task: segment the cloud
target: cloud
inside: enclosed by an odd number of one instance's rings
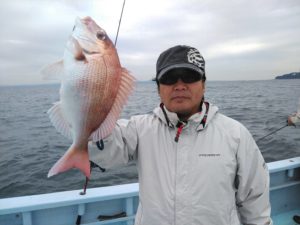
[[[161,51],[176,44],[187,44],[198,48],[206,59],[207,70],[210,80],[274,79],[275,75],[300,70],[299,58],[300,50],[300,5],[298,0],[281,1],[277,0],[254,1],[190,0],[186,1],[176,0],[155,0],[151,1],[127,0],[125,7],[118,40],[117,47],[122,64],[130,70],[139,80],[150,80],[155,73],[155,66],[156,60]],[[39,69],[48,64],[60,59],[63,55],[65,44],[71,32],[76,17],[91,16],[106,30],[110,37],[114,41],[120,16],[123,0],[82,1],[78,0],[46,0],[42,1],[34,0],[4,0],[1,2],[0,17],[1,34],[0,41],[0,85],[8,84],[37,83],[43,82],[38,73]]]
[[[253,52],[257,52],[264,49],[268,47],[268,44],[260,41],[239,39],[240,40],[232,40],[227,42],[221,43],[219,43],[215,45],[211,45],[211,46],[207,51],[206,58],[211,59],[221,57],[229,57],[233,55],[237,55],[239,56],[247,54]]]

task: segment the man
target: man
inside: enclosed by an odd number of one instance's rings
[[[287,121],[289,126],[300,126],[300,113],[298,112],[294,114],[289,116]]]
[[[92,146],[90,150],[90,157],[92,161],[105,168],[122,165],[133,159],[137,160],[139,179],[139,206],[134,225],[238,225],[242,224],[255,225],[268,225],[272,224],[270,216],[269,189],[269,174],[262,156],[251,135],[245,127],[238,122],[219,113],[217,107],[204,101],[205,83],[206,78],[205,69],[205,62],[199,51],[192,47],[179,45],[171,48],[163,52],[158,58],[156,70],[156,80],[161,101],[160,106],[154,109],[153,114],[134,116],[128,121],[120,120],[111,136],[104,140],[104,150],[100,151]]]

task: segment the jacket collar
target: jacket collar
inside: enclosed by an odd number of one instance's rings
[[[187,122],[188,123],[192,124],[196,124],[197,128],[198,131],[204,129],[208,124],[217,112],[218,111],[218,107],[209,103],[207,104],[203,104],[201,112],[196,113],[189,118]],[[179,122],[183,123],[179,119],[176,113],[172,112],[170,112],[162,103],[161,105],[155,108],[153,112],[156,116],[160,118],[160,120],[168,126],[172,128],[175,128],[178,123]],[[201,123],[204,117],[204,116],[208,106],[208,109],[206,121],[205,125],[203,128],[203,123]]]

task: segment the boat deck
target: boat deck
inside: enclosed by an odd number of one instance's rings
[[[276,215],[272,217],[274,224],[275,225],[296,225],[296,224],[293,220],[294,215],[299,215],[300,217],[300,208],[298,208],[298,209],[283,213]]]

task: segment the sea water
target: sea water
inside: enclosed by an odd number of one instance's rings
[[[71,144],[71,140],[69,140],[56,131],[52,125],[46,112],[51,107],[53,103],[59,100],[59,85],[38,85],[34,86],[20,86],[0,87],[0,198],[54,192],[59,191],[80,189],[84,186],[85,177],[76,168],[48,179],[47,174],[52,165],[61,157]],[[297,111],[300,94],[300,80],[268,80],[264,81],[207,81],[205,99],[218,106],[220,112],[241,122],[248,128],[256,140],[285,125],[288,115]],[[293,157],[300,156],[300,128],[287,127],[257,142],[266,161],[270,162]],[[135,91],[129,100],[120,117],[125,118],[139,114],[150,113],[160,103],[155,82],[138,82]],[[134,162],[124,167],[102,172],[98,168],[93,169],[89,187],[96,187],[128,183],[138,182],[137,171]]]

